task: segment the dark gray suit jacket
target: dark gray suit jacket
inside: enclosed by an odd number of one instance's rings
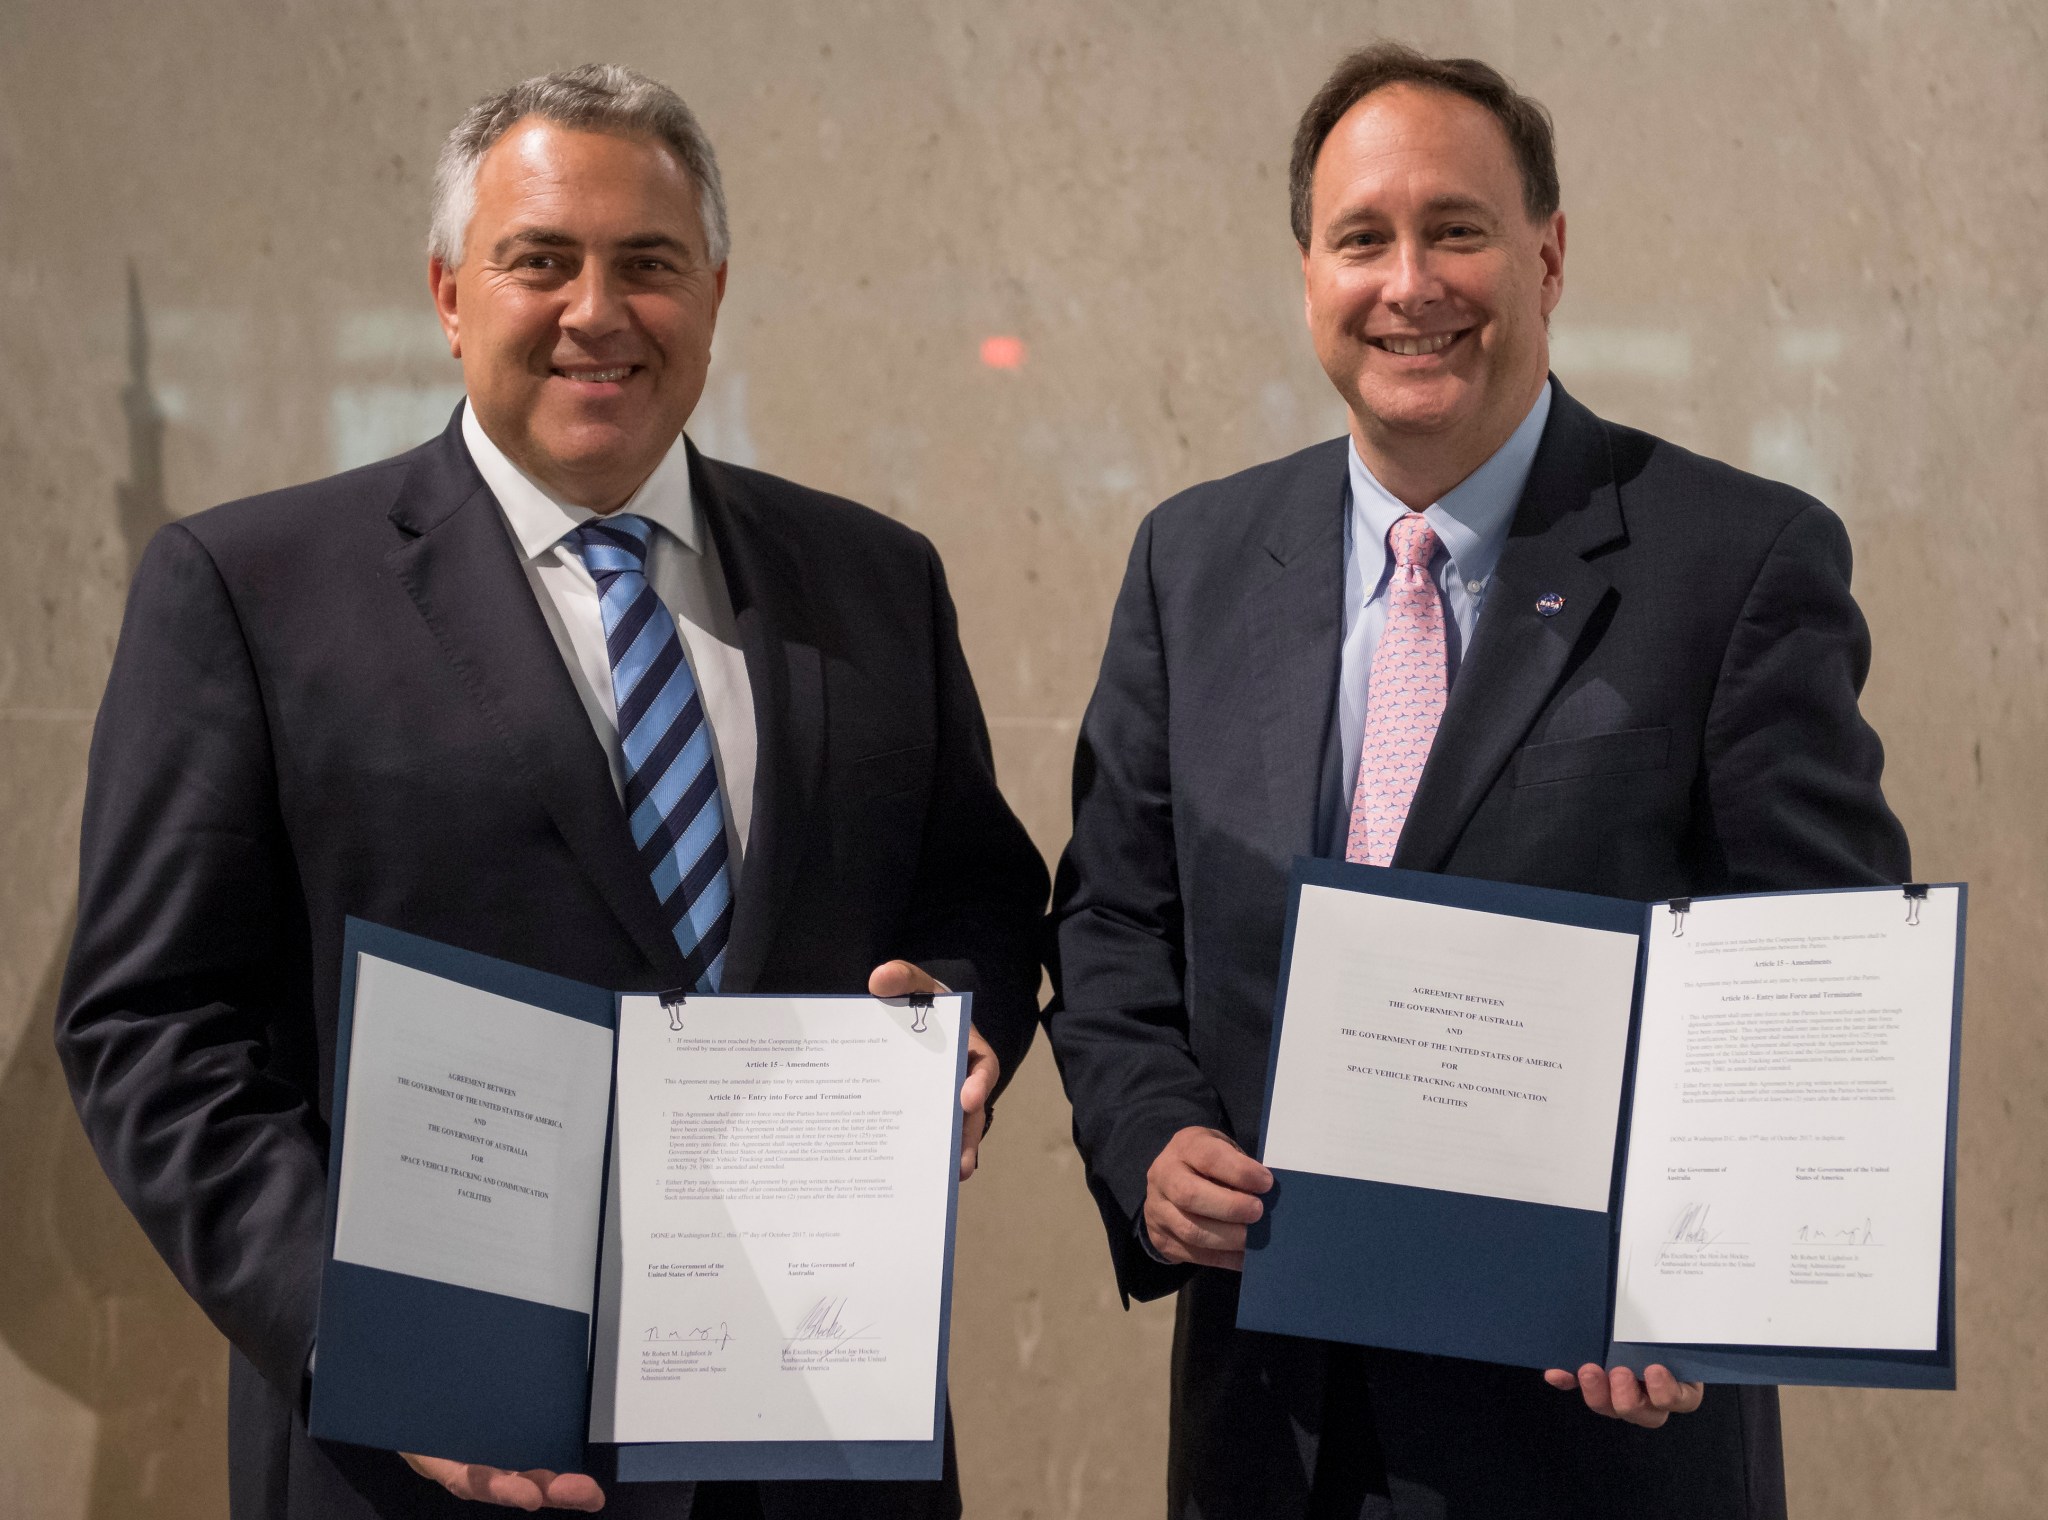
[[[603,752],[522,569],[502,515],[452,424],[440,438],[390,462],[202,513],[159,532],[138,570],[90,756],[77,924],[55,1034],[81,1117],[111,1180],[181,1281],[231,1342],[231,1481],[237,1518],[474,1514],[382,1453],[311,1442],[298,1411],[317,1310],[343,917],[349,914],[611,989],[656,990],[678,984],[682,962],[634,849]],[[901,955],[976,996],[976,1022],[1013,1073],[1034,1031],[1044,864],[997,791],[988,743],[938,559],[925,539],[875,512],[691,453],[693,487],[725,567],[757,714],[759,753],[752,831],[727,954],[725,991],[858,992],[875,964]],[[797,1485],[764,1494],[769,1513],[957,1514],[948,1485]],[[608,1513],[679,1513],[674,1492],[621,1486]]]
[[[1341,439],[1181,494],[1151,513],[1139,531],[1075,761],[1075,832],[1055,884],[1058,1003],[1047,1024],[1123,1291],[1143,1299],[1182,1289],[1175,1363],[1171,1514],[1208,1519],[1324,1514],[1770,1516],[1784,1507],[1774,1391],[1714,1389],[1700,1412],[1648,1433],[1597,1418],[1526,1371],[1236,1332],[1234,1274],[1158,1264],[1137,1237],[1149,1164],[1183,1126],[1215,1126],[1257,1147],[1290,858],[1327,852],[1345,778],[1334,777],[1347,443]],[[1637,899],[1904,880],[1907,842],[1880,793],[1881,747],[1856,707],[1869,656],[1867,630],[1849,592],[1849,546],[1838,520],[1811,498],[1594,417],[1561,388],[1401,837],[1395,866]],[[1565,604],[1547,619],[1535,606],[1549,592]]]

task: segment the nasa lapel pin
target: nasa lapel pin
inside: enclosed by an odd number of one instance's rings
[[[1554,617],[1562,611],[1565,605],[1565,598],[1561,593],[1549,592],[1538,598],[1535,604],[1535,610],[1544,618]]]

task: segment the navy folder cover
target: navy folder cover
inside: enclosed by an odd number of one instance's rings
[[[333,1257],[358,956],[364,953],[615,1031],[620,995],[352,918],[345,925],[326,1218],[326,1248],[308,1424],[314,1437],[519,1470],[586,1471],[595,1275],[587,1313],[338,1261]],[[616,1447],[619,1481],[793,1478],[938,1479],[942,1472],[956,1183],[950,1187],[932,1436],[926,1441],[683,1443]],[[957,1045],[955,1086],[964,1078],[969,997],[963,993],[963,1036]],[[957,1180],[960,1139],[955,1129],[951,1176]]]
[[[1639,952],[1629,1051],[1616,1119],[1617,1141],[1608,1209],[1600,1212],[1278,1169],[1265,1214],[1250,1230],[1237,1321],[1241,1328],[1539,1368],[1663,1364],[1683,1380],[1952,1388],[1955,1375],[1953,1308],[1955,1129],[1963,960],[1959,937],[1953,1014],[1938,1341],[1934,1351],[1715,1346],[1649,1346],[1611,1342],[1616,1252],[1644,964]],[[1649,908],[1632,901],[1304,857],[1294,861],[1266,1089],[1270,1114],[1301,888],[1316,885],[1644,936]],[[1958,934],[1966,917],[1966,888],[1959,887]]]
[[[358,959],[363,953],[612,1029],[617,1015],[612,993],[351,918],[345,927],[329,1168],[324,1271],[308,1429],[317,1437],[509,1468],[583,1470],[591,1314],[338,1261],[333,1257]]]

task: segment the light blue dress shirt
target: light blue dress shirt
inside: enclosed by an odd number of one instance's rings
[[[1463,650],[1469,646],[1517,505],[1522,494],[1551,408],[1552,386],[1547,382],[1532,408],[1508,440],[1486,462],[1423,513],[1440,541],[1430,567],[1450,615],[1446,627],[1449,678],[1454,681]],[[1371,474],[1354,446],[1349,452],[1349,498],[1345,524],[1343,634],[1336,714],[1342,784],[1329,833],[1337,858],[1344,854],[1367,714],[1371,665],[1385,625],[1393,559],[1387,545],[1389,530],[1409,509]]]

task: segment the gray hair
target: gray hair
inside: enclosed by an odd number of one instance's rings
[[[452,130],[441,149],[435,173],[428,253],[452,269],[463,259],[465,230],[474,211],[476,174],[482,158],[516,122],[533,116],[572,129],[655,139],[675,152],[697,187],[699,213],[711,265],[724,264],[730,245],[725,199],[715,153],[698,120],[681,98],[666,86],[621,65],[589,64],[528,79],[475,103]]]

